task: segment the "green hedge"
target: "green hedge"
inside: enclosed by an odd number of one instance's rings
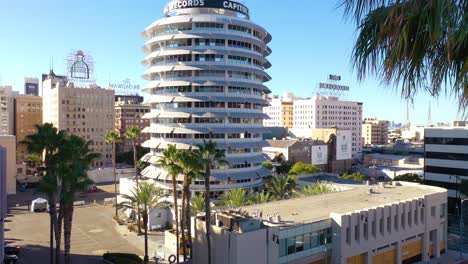
[[[142,264],[143,260],[138,256],[134,254],[120,253],[107,253],[103,255],[104,259],[111,262],[115,264]]]

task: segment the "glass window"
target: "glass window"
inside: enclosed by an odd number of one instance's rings
[[[287,252],[288,256],[290,254],[294,254],[296,249],[296,245],[294,237],[291,237],[287,239]]]
[[[287,239],[280,239],[279,242],[280,242],[279,245],[279,256],[282,257],[287,256]]]
[[[436,206],[432,206],[431,209],[431,216],[434,217],[435,217],[436,213]]]
[[[304,236],[302,235],[298,236],[297,235],[295,239],[296,241],[296,252],[300,252],[304,250]]]
[[[447,204],[443,203],[445,204],[441,204],[440,207],[440,218],[445,218],[446,212],[446,207],[445,205]]]
[[[304,250],[312,249],[311,248],[311,234],[309,233],[307,234],[305,234],[304,237]]]

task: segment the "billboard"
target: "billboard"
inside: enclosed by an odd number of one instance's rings
[[[312,146],[312,150],[311,157],[312,161],[311,162],[312,165],[324,165],[328,163],[328,146],[326,145],[321,145],[319,146]]]
[[[228,0],[224,1],[214,0],[173,0],[166,5],[164,12],[165,16],[169,16],[169,14],[175,10],[179,9],[196,8],[219,8],[237,12],[241,13],[248,17],[249,17],[249,9],[244,5],[238,2]]]
[[[95,84],[94,73],[94,61],[92,56],[82,51],[81,49],[77,51],[73,51],[68,55],[67,60],[67,79],[72,82],[77,86],[88,86],[91,84]]]
[[[352,159],[352,142],[351,144],[352,135],[351,131],[339,130],[337,131],[336,152],[336,159],[339,160],[343,160]]]

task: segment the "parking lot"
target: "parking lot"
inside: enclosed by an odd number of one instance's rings
[[[107,252],[113,252],[134,253],[138,255],[143,255],[143,244],[139,245],[139,241],[132,242],[119,234],[115,231],[113,217],[115,209],[110,205],[98,205],[94,205],[94,201],[91,196],[91,200],[86,203],[91,205],[75,208],[73,223],[71,252],[72,256],[72,262],[76,264],[101,263],[102,255]],[[28,194],[17,194],[24,197],[15,197],[10,207],[10,211],[5,224],[5,233],[6,243],[9,245],[19,246],[23,248],[19,263],[32,264],[30,263],[45,264],[49,263],[49,215],[46,213],[30,213],[26,205],[21,203],[19,207],[16,206],[16,202],[27,200]],[[106,197],[106,195],[100,195],[100,197]]]

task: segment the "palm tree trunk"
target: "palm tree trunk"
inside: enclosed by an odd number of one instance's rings
[[[118,196],[117,189],[117,185],[116,168],[116,163],[115,156],[116,152],[115,150],[116,146],[114,141],[112,144],[112,162],[113,166],[114,182],[115,200],[115,216],[118,217],[117,197]]]
[[[65,211],[64,214],[64,258],[65,264],[70,264],[71,262],[70,250],[71,246],[71,237],[72,225],[74,209],[73,203],[72,202],[64,206]]]
[[[55,200],[52,196],[50,197],[49,198],[49,206],[50,226],[50,238],[49,236],[50,242],[50,264],[54,264],[54,227],[55,209]],[[53,204],[54,206],[51,205]]]
[[[179,228],[178,205],[178,201],[177,182],[177,175],[172,175],[173,188],[174,206],[175,221],[176,240],[176,253],[177,251],[176,258],[178,264],[179,262],[179,247],[180,249],[179,240]]]
[[[145,213],[144,211],[143,219],[145,231],[144,237],[145,243],[145,251],[144,262],[147,263],[149,262],[148,249],[148,217],[147,204],[145,204],[144,207]]]
[[[137,190],[139,187],[139,176],[137,162],[136,143],[136,139],[132,139],[133,147],[133,153],[134,165],[136,177],[136,182]],[[140,221],[141,223],[140,215],[141,214],[137,213],[137,220],[138,234],[141,234],[141,230]],[[139,203],[137,203],[137,208],[139,211]]]
[[[211,164],[207,164],[206,166],[205,177],[205,224],[206,232],[208,259],[208,264],[211,264],[211,239],[210,235],[211,231],[211,220],[210,199],[210,168]]]
[[[183,257],[184,263],[187,259],[187,255],[186,238],[185,232],[186,230],[185,218],[186,210],[185,211],[186,205],[186,195],[183,186],[182,195],[182,206],[180,224],[181,228],[182,248],[183,253]],[[184,185],[185,187],[185,183],[184,181]]]
[[[190,199],[191,201],[190,187],[189,176],[185,174],[184,181],[184,190],[186,197],[186,211],[185,215],[186,219],[187,237],[187,243],[189,248],[190,246],[190,250],[189,255],[191,260],[192,254],[192,248],[191,225],[191,216]]]
[[[55,258],[56,264],[60,264],[61,262],[60,254],[61,252],[61,244],[62,228],[62,224],[64,215],[63,214],[64,210],[63,206],[63,201],[60,201],[59,208],[54,217],[54,221],[55,221],[54,225],[55,231]]]

